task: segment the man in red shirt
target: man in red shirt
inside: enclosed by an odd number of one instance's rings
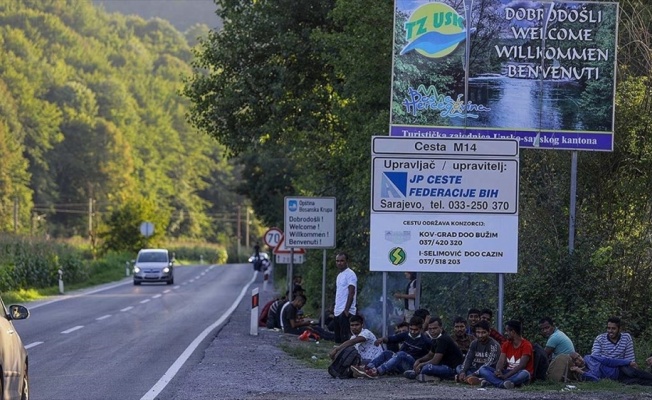
[[[482,387],[493,386],[508,389],[530,382],[534,372],[534,362],[533,347],[531,343],[521,336],[521,322],[512,320],[506,323],[506,331],[507,341],[501,345],[501,353],[495,369],[488,366],[480,367],[479,374],[482,379],[481,383]]]

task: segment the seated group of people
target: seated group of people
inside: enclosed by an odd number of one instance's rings
[[[358,314],[350,317],[351,338],[329,352],[332,359],[346,347],[355,346],[360,355],[361,363],[350,367],[354,377],[375,379],[387,374],[403,374],[406,378],[426,382],[449,380],[474,385],[510,389],[532,382],[535,372],[535,346],[522,336],[521,321],[511,320],[506,323],[504,337],[491,326],[491,310],[470,309],[467,321],[460,317],[455,318],[453,336],[447,333],[440,317],[430,317],[426,310],[417,310],[409,322],[399,325],[394,335],[378,338],[369,330],[364,327],[364,318]],[[583,357],[577,353],[571,340],[554,325],[554,321],[549,317],[540,319],[539,328],[547,341],[544,348],[539,347],[538,358],[545,360],[542,370],[548,380],[560,382],[571,380],[596,381],[602,379],[612,379],[627,384],[652,385],[652,373],[639,369],[634,360],[634,350],[631,335],[620,330],[620,319],[613,317],[608,320],[606,333],[598,335],[594,341],[591,354]],[[652,356],[645,361],[652,366]]]

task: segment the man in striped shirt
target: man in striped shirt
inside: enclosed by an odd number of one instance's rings
[[[629,333],[621,332],[621,320],[617,317],[610,317],[607,322],[607,332],[602,334],[598,335],[594,341],[591,353],[593,355],[601,356],[614,359],[620,359],[634,361],[635,357],[632,337]]]

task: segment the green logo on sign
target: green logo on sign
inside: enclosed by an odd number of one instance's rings
[[[403,264],[407,258],[405,251],[400,247],[396,247],[396,248],[391,249],[389,253],[389,259],[392,264],[396,266]]]

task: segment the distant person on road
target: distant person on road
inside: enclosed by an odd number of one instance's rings
[[[569,370],[572,365],[572,361],[570,355],[575,352],[574,345],[568,336],[556,327],[551,317],[544,317],[539,322],[539,326],[542,334],[547,340],[544,350],[548,356],[549,360],[549,366],[546,375],[547,380],[555,382],[563,382],[567,380]]]
[[[409,321],[412,316],[414,316],[414,312],[416,311],[416,299],[417,289],[416,282],[417,284],[416,276],[416,272],[405,272],[405,276],[408,281],[407,287],[404,292],[396,292],[393,296],[397,299],[402,299],[404,302],[404,310],[403,315],[404,321]]]
[[[348,261],[348,254],[341,252],[336,255],[336,265],[339,271],[336,280],[336,289],[334,311],[334,324],[335,342],[340,345],[351,336],[349,317],[356,314],[357,277],[354,271],[349,268]]]
[[[497,341],[500,345],[501,344],[508,340],[494,328],[492,324],[493,314],[493,310],[486,308],[481,310],[480,316],[480,320],[484,320],[488,322],[490,327],[490,337]]]
[[[471,385],[477,385],[481,382],[478,373],[479,369],[484,366],[495,368],[501,352],[499,343],[489,335],[490,327],[489,323],[485,320],[481,320],[476,324],[475,331],[475,339],[471,344],[464,360],[463,364],[457,367],[458,374],[456,378],[456,382],[465,382]]]
[[[352,335],[349,339],[333,349],[329,353],[330,358],[334,359],[340,351],[347,347],[354,346],[360,355],[361,361],[361,366],[365,365],[380,355],[383,351],[381,347],[375,346],[376,336],[369,330],[364,327],[364,320],[362,316],[358,315],[352,315],[350,319],[350,327]],[[352,370],[355,376],[355,370]]]

